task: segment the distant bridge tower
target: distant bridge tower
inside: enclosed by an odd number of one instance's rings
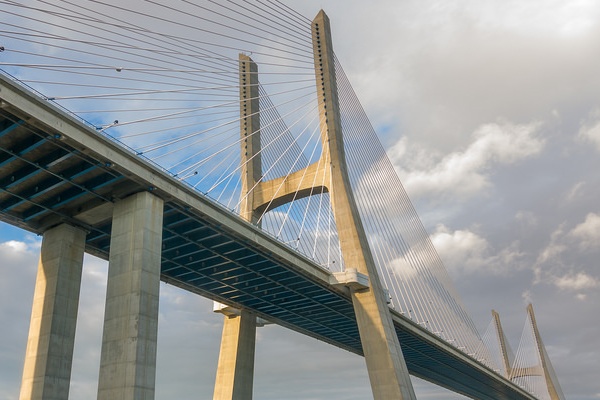
[[[321,10],[312,23],[313,50],[319,109],[322,151],[320,159],[302,170],[267,181],[261,181],[260,148],[260,127],[258,103],[258,84],[256,64],[247,56],[240,56],[240,94],[242,149],[242,199],[240,211],[243,218],[256,223],[261,214],[294,200],[310,196],[314,193],[329,192],[343,259],[347,270],[353,270],[355,276],[368,277],[368,285],[362,285],[341,274],[340,281],[345,282],[349,288],[357,320],[363,349],[373,393],[375,400],[404,399],[416,399],[408,371],[391,317],[384,292],[350,186],[345,158],[329,19]],[[255,332],[255,316],[242,312],[228,316],[224,327],[214,399],[250,399],[252,395],[252,382]]]
[[[500,347],[503,364],[507,378],[520,385],[533,394],[544,400],[564,400],[565,398],[539,333],[534,313],[532,303],[527,306],[527,318],[519,346],[515,357],[514,362],[510,363],[510,356],[507,350],[507,343],[501,325],[499,316],[497,312],[492,311],[494,318],[496,330]]]
[[[500,350],[502,365],[505,378],[510,379],[511,373],[511,367],[513,355],[509,351],[509,347],[508,342],[504,333],[501,323],[499,314],[494,310],[492,310],[492,315],[498,343]]]

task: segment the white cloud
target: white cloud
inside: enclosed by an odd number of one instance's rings
[[[585,292],[600,286],[600,279],[590,274],[591,269],[586,271],[586,265],[597,259],[596,255],[600,238],[600,215],[590,212],[583,221],[570,230],[565,229],[565,224],[561,224],[552,234],[549,244],[540,251],[533,268],[535,275],[534,284],[543,283],[553,285],[562,291],[575,292],[575,297],[582,301],[587,299]],[[573,251],[579,248],[579,252]]]
[[[0,244],[0,246],[5,247],[10,250],[17,253],[23,253],[27,251],[28,247],[26,243],[19,241],[13,240],[11,240]]]
[[[600,215],[593,213],[589,213],[586,217],[585,221],[577,226],[569,232],[569,236],[575,239],[582,249],[590,249],[600,245]]]
[[[451,232],[448,228],[443,225],[438,225],[436,230],[431,239],[440,256],[449,269],[463,271],[472,271],[483,267],[484,258],[489,246],[488,242],[483,238],[472,232],[467,230],[458,230]]]
[[[578,182],[574,185],[572,187],[567,194],[566,197],[567,202],[572,202],[577,199],[581,197],[584,192],[586,184],[585,180]]]
[[[583,123],[579,131],[579,136],[585,140],[590,142],[594,144],[600,152],[600,106],[591,112],[588,117]]]
[[[563,252],[567,250],[567,246],[563,243],[563,239],[564,233],[562,226],[561,226],[552,233],[550,242],[539,254],[536,261],[536,266],[544,263],[550,261],[556,261]]]
[[[468,197],[478,193],[490,185],[490,175],[492,167],[499,165],[507,165],[540,153],[544,145],[544,141],[537,133],[540,127],[540,123],[520,124],[513,124],[507,121],[482,125],[474,132],[472,143],[463,151],[457,151],[447,155],[436,162],[432,162],[431,157],[421,157],[426,152],[422,149],[416,149],[412,156],[407,157],[408,147],[405,141],[399,142],[390,152],[390,156],[397,166],[407,190],[411,196],[450,194],[462,197]]]
[[[597,279],[583,272],[581,272],[574,274],[569,274],[554,278],[554,283],[558,288],[562,290],[579,291],[585,289],[589,289],[594,288],[600,286],[600,280]]]
[[[448,269],[460,273],[468,273],[478,271],[484,271],[494,274],[504,274],[508,271],[521,269],[523,268],[522,261],[524,254],[519,248],[519,242],[514,242],[499,251],[495,251],[486,239],[471,231],[467,230],[461,230],[451,231],[443,225],[438,225],[431,239],[435,247]]]
[[[25,240],[9,240],[4,242],[0,242],[0,252],[5,260],[7,258],[13,259],[25,256],[26,255],[37,254],[37,250],[41,245],[41,240],[34,236],[29,235],[25,237]]]
[[[395,274],[402,279],[407,280],[414,279],[418,277],[418,273],[414,267],[407,261],[405,257],[400,257],[393,260],[388,264],[388,268],[391,268],[394,273]]]

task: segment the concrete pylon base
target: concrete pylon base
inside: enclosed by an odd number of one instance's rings
[[[85,245],[85,231],[69,225],[63,224],[44,232],[37,276],[20,396],[20,400],[46,399],[68,399],[81,280],[83,259]]]
[[[351,295],[359,329],[364,354],[374,399],[378,400],[397,399],[411,400],[416,398],[405,361],[401,349],[385,299],[381,292],[377,293],[371,289],[356,291],[352,291]]]
[[[215,387],[213,400],[252,400],[256,330],[256,315],[242,310],[239,315],[225,316]]]
[[[163,211],[163,200],[144,191],[116,203],[114,208],[109,263],[108,279],[98,393],[98,400],[154,400],[159,299]]]

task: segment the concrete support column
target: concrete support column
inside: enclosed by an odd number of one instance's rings
[[[112,228],[105,315],[98,392],[98,400],[154,400],[155,382],[161,252],[163,213],[163,201],[150,193],[141,192],[116,203],[114,208]]]
[[[86,235],[85,231],[75,227],[63,224],[44,232],[38,268],[23,375],[20,394],[20,400],[31,400],[35,399],[56,400],[68,398],[77,315]]]
[[[239,315],[226,316],[223,329],[213,400],[252,400],[256,330],[256,316],[249,312],[242,310]]]
[[[240,111],[240,139],[241,149],[240,172],[241,180],[240,203],[240,217],[255,224],[260,216],[255,212],[254,195],[253,191],[257,182],[261,180],[262,171],[260,121],[259,94],[258,66],[248,55],[240,54],[239,59]]]
[[[230,312],[232,308],[226,307],[220,310],[225,315],[213,400],[252,399],[256,328],[256,316],[246,311],[240,311]],[[258,69],[257,64],[247,55],[239,54],[240,117],[241,155],[241,170],[240,216],[244,219],[255,224],[259,224],[258,220],[260,216],[255,212],[254,195],[254,188],[261,178],[260,133],[260,119]]]
[[[314,61],[317,84],[323,153],[329,155],[330,174],[329,191],[345,266],[369,277],[370,287],[365,289],[350,290],[373,394],[374,400],[411,400],[416,398],[399,342],[387,304],[377,270],[352,192],[346,165],[335,69],[334,57],[329,19],[321,9],[312,23],[312,32]]]

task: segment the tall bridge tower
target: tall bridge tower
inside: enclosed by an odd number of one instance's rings
[[[508,345],[502,327],[499,315],[496,311],[492,311],[498,341],[500,348],[500,353],[506,378],[524,387],[541,399],[554,400],[564,400],[565,398],[547,353],[539,332],[532,304],[527,306],[527,316],[525,326],[517,354],[513,361],[508,351]]]
[[[355,279],[341,278],[349,288],[358,324],[363,351],[374,397],[378,400],[397,399],[414,399],[415,396],[397,335],[394,328],[384,292],[350,186],[345,157],[334,62],[334,57],[329,19],[322,9],[312,22],[312,40],[319,112],[322,153],[319,160],[304,168],[285,176],[266,181],[261,180],[260,145],[260,112],[258,104],[258,67],[248,56],[240,55],[240,90],[242,187],[240,212],[244,219],[256,223],[261,214],[293,200],[324,192],[329,192],[346,271],[351,271],[364,278],[368,278],[368,285],[361,284]],[[215,399],[251,399],[256,318],[243,310],[232,315],[226,315],[215,389]]]

